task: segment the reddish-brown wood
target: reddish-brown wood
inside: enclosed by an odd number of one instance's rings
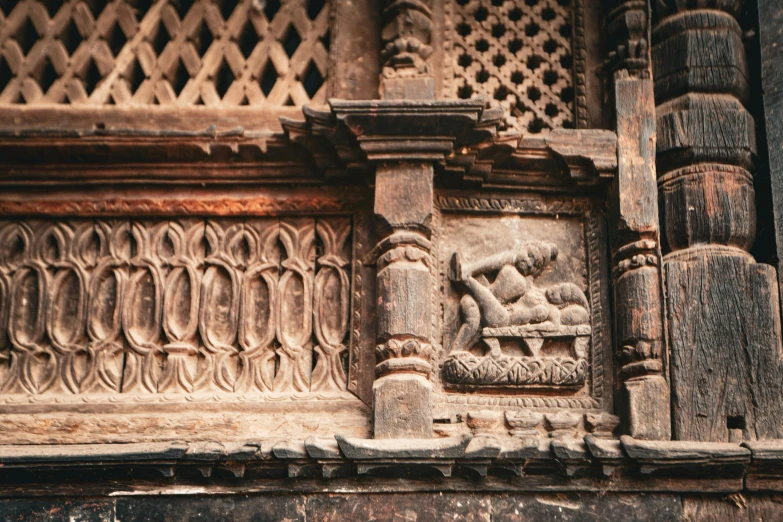
[[[690,493],[747,495],[783,490],[780,308],[775,269],[752,258],[757,208],[766,213],[765,181],[757,155],[753,44],[754,10],[740,0],[295,0],[23,1],[0,5],[0,496],[57,494],[178,493],[227,493],[346,494],[340,499],[370,517],[374,509],[349,497],[356,492],[399,493],[391,503],[400,507],[418,491],[454,490],[483,501],[470,515],[499,518],[545,516],[553,504],[582,519],[597,505],[583,494],[551,500],[552,492],[613,492],[642,513],[658,504],[675,518],[726,515],[725,505]],[[747,513],[775,513],[772,503],[759,499]],[[521,490],[540,492],[542,500],[510,501]],[[313,511],[344,513],[322,498]],[[275,502],[275,513],[289,518],[291,502]]]

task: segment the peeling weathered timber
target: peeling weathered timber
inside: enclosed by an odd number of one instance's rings
[[[726,1],[715,7],[704,2],[656,4],[658,21],[653,34],[653,59],[657,113],[657,156],[661,218],[667,253],[664,257],[666,305],[671,356],[673,437],[680,440],[733,441],[777,438],[781,436],[780,368],[781,356],[778,288],[774,268],[759,264],[747,253],[756,238],[756,211],[752,176],[756,151],[753,117],[745,106],[748,91],[748,70],[738,17],[742,2]]]
[[[759,241],[769,241],[767,222],[779,194],[768,195],[764,151],[769,149],[774,189],[779,144],[755,143],[766,135],[777,141],[775,65],[780,7],[765,2],[757,21],[754,0],[88,0],[0,2],[0,519],[172,520],[597,520],[620,514],[630,520],[743,520],[783,518],[783,362],[778,287],[774,268],[755,261],[771,259],[771,243],[755,249],[758,207]],[[755,38],[762,33],[767,117],[761,120]]]
[[[768,169],[775,224],[775,240],[778,262],[778,276],[783,290],[783,282],[780,278],[781,261],[783,263],[783,149],[779,146],[783,141],[783,89],[783,71],[777,66],[783,58],[783,10],[775,1],[758,1],[759,17],[759,29],[764,115],[763,121],[767,146],[759,148],[768,154],[765,162]]]

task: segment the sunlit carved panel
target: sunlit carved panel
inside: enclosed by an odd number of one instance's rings
[[[446,50],[444,84],[445,97],[465,99],[480,96],[496,100],[507,109],[506,126],[511,129],[535,133],[559,127],[572,128],[576,127],[577,98],[584,95],[584,66],[579,64],[584,54],[583,38],[575,38],[583,31],[580,0],[445,0],[446,24]]]
[[[136,397],[166,394],[321,393],[346,391],[348,380],[348,340],[350,327],[352,218],[342,217],[289,219],[261,218],[213,220],[191,219],[135,221],[131,220],[17,221],[0,223],[0,371],[2,398],[23,395],[91,396],[111,394]]]
[[[72,0],[64,1],[20,0],[0,4],[0,104],[21,104],[229,106],[297,106],[325,100],[328,63],[330,9],[326,0],[259,1],[251,0],[184,0],[140,1]]]
[[[512,409],[558,407],[581,409],[606,408],[612,401],[607,398],[605,374],[611,363],[603,309],[606,293],[601,283],[605,241],[602,220],[589,201],[571,200],[559,201],[532,195],[521,197],[466,197],[448,194],[436,198],[440,210],[438,239],[439,290],[443,298],[441,371],[438,377],[442,391],[441,401],[453,408],[460,404],[489,405]]]

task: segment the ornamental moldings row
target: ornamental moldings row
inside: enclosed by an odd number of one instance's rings
[[[548,199],[537,196],[514,198],[499,198],[460,196],[452,196],[437,196],[436,205],[443,210],[457,210],[479,212],[505,212],[515,214],[557,214],[576,215],[585,213],[592,208],[592,204],[582,199],[571,198],[561,199]]]

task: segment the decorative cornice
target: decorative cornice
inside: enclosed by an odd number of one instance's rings
[[[395,160],[402,161],[428,161],[442,164],[445,157],[458,148],[491,141],[496,133],[496,129],[502,115],[502,109],[489,107],[483,99],[426,101],[418,100],[383,100],[353,101],[333,99],[329,101],[329,110],[304,108],[305,122],[281,119],[281,123],[289,139],[309,149],[322,169],[334,169],[339,163],[345,168],[353,168],[366,161],[374,162]]]
[[[557,129],[544,135],[497,134],[497,127],[503,116],[503,107],[491,107],[482,99],[433,101],[399,100],[351,101],[330,99],[329,110],[304,108],[305,121],[280,119],[289,139],[310,151],[318,166],[328,172],[339,168],[367,171],[367,162],[398,161],[422,161],[435,163],[446,184],[458,181],[492,187],[552,186],[560,188],[571,186],[603,186],[614,177],[617,166],[617,139],[615,133],[599,129],[577,130]]]
[[[577,186],[581,187],[604,186],[615,176],[617,165],[617,138],[614,132],[596,129],[581,130],[556,129],[547,134],[539,136],[502,134],[489,141],[456,150],[446,158],[445,175],[485,187],[504,187],[546,186],[563,188]]]
[[[567,491],[577,486],[580,490],[621,491],[691,492],[716,491],[727,493],[749,491],[783,491],[783,440],[755,441],[742,444],[681,441],[643,441],[624,436],[619,440],[592,435],[581,438],[533,438],[478,436],[463,435],[424,440],[378,440],[344,437],[278,441],[272,440],[225,443],[211,442],[192,443],[177,441],[137,444],[30,445],[0,446],[0,476],[13,477],[20,467],[32,474],[72,466],[91,470],[79,477],[92,477],[94,486],[83,480],[85,488],[98,491],[108,486],[99,480],[102,473],[115,477],[117,468],[157,470],[164,479],[177,475],[179,471],[197,468],[207,480],[214,470],[227,470],[239,479],[248,472],[262,470],[264,476],[286,475],[290,478],[314,479],[312,486],[324,490],[322,480],[353,476],[381,468],[405,469],[409,471],[436,470],[446,477],[454,475],[453,482],[437,482],[437,488],[451,483],[454,488],[482,489],[482,483],[460,483],[460,477],[475,477],[476,472],[495,487],[509,475],[521,475],[529,465],[538,471],[524,481],[514,480],[501,482],[509,490],[535,490],[543,484],[550,490]],[[385,484],[386,489],[405,488],[406,480]],[[308,490],[309,481],[296,482],[298,490]],[[247,483],[258,488],[259,480],[273,483],[274,479],[256,479]],[[179,481],[180,486],[188,480],[185,475]]]
[[[503,117],[503,109],[480,99],[465,100],[376,100],[362,101],[330,100],[328,106],[302,108],[303,120],[280,117],[283,133],[245,131],[242,127],[219,132],[214,126],[198,131],[154,131],[142,129],[98,129],[75,131],[42,131],[26,130],[0,133],[0,185],[31,187],[36,185],[81,186],[86,182],[131,186],[215,184],[228,182],[244,185],[267,182],[322,183],[329,177],[365,177],[373,170],[372,164],[383,161],[422,161],[436,163],[436,172],[446,184],[465,183],[490,187],[558,186],[599,186],[612,177],[617,166],[615,133],[607,131],[558,129],[544,135],[497,134],[497,127]],[[155,206],[149,202],[100,202],[107,212],[126,204],[128,213]]]

